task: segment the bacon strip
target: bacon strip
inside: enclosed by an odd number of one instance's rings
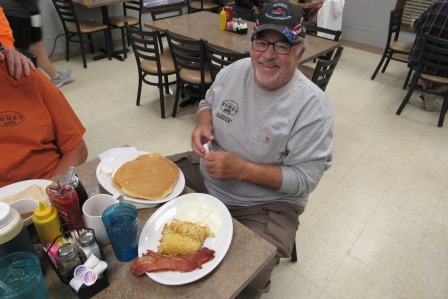
[[[202,268],[201,265],[207,262],[214,258],[214,250],[204,247],[197,252],[189,253],[174,257],[170,256],[166,256],[148,249],[146,254],[136,260],[131,266],[131,273],[136,276],[139,276],[147,272],[175,271],[184,272],[190,272],[198,268]]]

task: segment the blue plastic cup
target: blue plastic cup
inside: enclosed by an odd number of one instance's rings
[[[138,211],[132,204],[126,203],[117,203],[110,206],[103,212],[102,217],[103,222],[117,260],[124,262],[132,260],[138,256],[138,238],[137,234],[138,226]]]
[[[27,252],[17,252],[5,256],[0,259],[0,298],[28,298],[43,299],[48,298],[48,295],[41,267],[38,257],[34,254]]]

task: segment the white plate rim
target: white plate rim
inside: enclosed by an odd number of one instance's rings
[[[104,166],[111,166],[107,163],[113,163],[110,159],[125,159],[119,166],[113,167],[113,173],[119,167],[126,162],[134,159],[141,155],[147,154],[150,152],[142,151],[134,151],[130,152],[121,152],[113,154],[109,156],[99,163],[96,169],[96,176],[99,183],[104,189],[112,194],[119,194],[123,195],[124,200],[130,202],[135,203],[149,207],[153,207],[171,200],[177,197],[183,191],[185,184],[185,179],[184,175],[179,167],[179,171],[180,171],[177,183],[174,187],[172,192],[163,199],[155,201],[135,198],[124,194],[119,190],[114,187],[111,182],[111,176],[107,176],[101,172],[101,168]]]
[[[5,198],[18,193],[33,185],[37,185],[43,188],[48,186],[49,184],[53,183],[53,181],[44,179],[34,179],[30,180],[26,180],[14,183],[4,186],[0,188],[0,202],[3,202],[3,198]]]
[[[202,265],[202,269],[197,269],[191,272],[184,273],[167,271],[163,272],[146,273],[151,279],[165,285],[181,285],[193,282],[203,277],[215,269],[226,255],[231,243],[233,235],[233,224],[231,215],[226,206],[218,199],[208,194],[198,193],[191,193],[182,195],[160,207],[147,221],[142,230],[139,238],[138,253],[140,258],[148,249],[156,251],[164,224],[171,222],[177,213],[176,208],[181,201],[186,200],[202,198],[210,206],[214,208],[219,207],[221,211],[222,229],[214,238],[207,238],[204,243],[204,247],[215,250],[215,255],[214,259]],[[147,237],[151,235],[157,236],[155,244]],[[224,244],[219,247],[216,246],[219,241]],[[216,242],[212,239],[216,238]]]

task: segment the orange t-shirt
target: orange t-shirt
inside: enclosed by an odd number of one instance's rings
[[[0,7],[0,42],[4,45],[2,46],[7,46],[11,48],[14,48],[14,40],[11,28],[10,29],[9,23],[3,11],[3,7]]]
[[[49,179],[63,154],[69,152],[80,143],[86,130],[62,93],[39,69],[31,73],[29,77],[23,77],[19,80],[15,80],[7,71],[5,62],[0,62],[0,187],[19,181],[33,179]]]

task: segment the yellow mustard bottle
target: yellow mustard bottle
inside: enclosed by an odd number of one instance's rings
[[[223,8],[220,14],[220,30],[224,31],[226,30],[226,26],[227,20],[226,12],[223,6]]]
[[[40,201],[38,206],[35,210],[32,217],[35,227],[40,239],[41,243],[45,246],[50,243],[52,243],[57,236],[61,234],[60,230],[61,224],[59,216],[55,208],[51,206],[41,202]]]

